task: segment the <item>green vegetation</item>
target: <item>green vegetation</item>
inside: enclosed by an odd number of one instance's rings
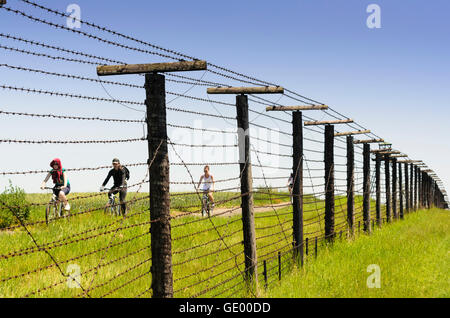
[[[26,195],[24,190],[18,187],[14,187],[10,180],[9,188],[4,189],[4,192],[0,193],[0,202],[4,203],[0,208],[0,229],[8,227],[19,222],[18,218],[23,221],[27,220],[29,216],[30,211],[30,207],[19,207],[22,205],[27,204]]]
[[[281,281],[273,284],[266,292],[262,292],[263,296],[272,297],[302,298],[307,297],[450,297],[450,282],[448,278],[450,241],[450,218],[449,211],[433,209],[407,214],[404,221],[397,221],[392,224],[381,229],[376,229],[371,236],[361,235],[355,240],[343,240],[323,249],[319,250],[318,258],[309,257],[306,265],[300,270],[296,269],[290,274],[286,274]],[[366,282],[372,272],[367,272],[367,267],[372,264],[377,264],[380,268],[381,288],[368,288]]]
[[[151,297],[150,281],[151,252],[150,247],[148,197],[144,194],[129,193],[127,200],[132,201],[127,218],[109,216],[102,211],[107,200],[106,194],[90,193],[70,193],[72,217],[54,221],[47,226],[44,220],[45,203],[51,198],[49,194],[28,194],[25,199],[31,204],[27,226],[40,246],[44,247],[58,263],[59,268],[45,251],[39,251],[25,231],[19,225],[0,232],[0,297],[83,297],[83,291],[79,288],[68,288],[66,276],[72,264],[78,266],[81,272],[81,284],[91,297]],[[243,287],[243,272],[244,268],[242,224],[239,208],[241,194],[234,192],[217,192],[215,212],[221,215],[210,218],[201,218],[199,197],[195,194],[172,193],[171,197],[172,217],[172,256],[175,297],[238,297],[249,296]],[[292,260],[292,210],[287,193],[274,191],[270,193],[260,190],[254,194],[257,253],[259,262],[258,273],[262,282],[263,261],[267,260],[269,273],[273,280],[277,274],[275,263],[279,250],[284,260]],[[304,235],[313,243],[314,237],[323,237],[323,221],[324,201],[311,195],[304,195]],[[336,231],[346,237],[346,197],[336,195]],[[362,219],[361,197],[356,197],[355,202],[355,225]],[[319,251],[323,249],[323,241],[319,241]],[[271,209],[270,203],[279,205]],[[290,267],[289,262],[284,262],[285,266]]]
[[[47,226],[44,221],[45,203],[49,201],[51,194],[30,194],[25,197],[31,205],[27,227],[40,246],[44,247],[59,264],[59,269],[44,251],[38,251],[33,242],[24,230],[19,226],[0,231],[0,297],[66,297],[83,296],[83,291],[79,288],[68,288],[67,279],[60,273],[69,274],[69,265],[79,266],[81,273],[81,285],[88,290],[91,297],[135,297],[150,288],[151,276],[149,272],[151,262],[148,199],[145,194],[128,193],[128,200],[133,201],[127,217],[113,217],[102,212],[107,200],[106,194],[86,193],[70,193],[72,217],[56,220]],[[216,209],[224,209],[223,216],[210,218],[201,218],[199,198],[195,195],[181,195],[176,193],[172,195],[172,238],[174,287],[176,297],[189,296],[198,293],[208,298],[223,288],[205,290],[228,279],[233,278],[225,287],[243,282],[239,272],[243,270],[242,224],[240,213],[228,214],[224,212],[232,209],[236,210],[240,204],[239,193],[215,193],[216,201],[224,201],[237,196],[236,199],[216,205]],[[261,236],[284,230],[289,241],[292,215],[289,204],[285,207],[273,211],[258,213],[258,217],[267,216],[256,221]],[[274,203],[289,202],[289,197],[286,193],[266,194],[259,193],[255,200],[255,206],[265,206]],[[266,244],[282,234],[260,239],[260,244]],[[150,291],[139,296],[146,297],[152,296]],[[282,214],[276,221],[276,214]],[[275,249],[280,243],[270,247]],[[80,200],[75,197],[86,197]],[[275,219],[276,227],[272,228]]]

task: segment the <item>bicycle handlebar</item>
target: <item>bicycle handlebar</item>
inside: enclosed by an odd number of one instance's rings
[[[60,186],[58,187],[52,187],[54,188],[50,187],[45,187],[41,189],[48,190],[52,190],[56,189],[59,190],[57,189],[61,190],[62,187]]]
[[[125,186],[121,186],[119,187],[108,188],[104,188],[99,192],[109,191],[115,189],[122,189],[127,187]]]

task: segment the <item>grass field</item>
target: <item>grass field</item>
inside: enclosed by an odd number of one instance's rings
[[[109,216],[103,212],[106,195],[72,193],[72,217],[54,221],[48,227],[44,221],[44,206],[32,206],[28,228],[40,246],[46,249],[58,263],[59,268],[48,254],[38,249],[24,230],[18,227],[0,231],[0,297],[84,297],[83,291],[79,288],[68,288],[66,274],[73,273],[70,269],[74,265],[80,269],[81,275],[80,283],[91,297],[151,297],[151,276],[149,272],[151,264],[148,200],[144,194],[129,193],[128,200],[139,199],[131,205],[127,218]],[[200,217],[198,196],[182,194],[172,194],[171,202],[172,214],[177,217],[171,220],[173,261],[174,297],[239,297],[246,296],[242,275],[244,267],[242,236],[242,222],[240,214],[228,214],[207,218]],[[292,247],[292,208],[289,203],[289,196],[285,193],[276,192],[269,194],[256,192],[254,198],[256,207],[285,202],[287,206],[272,210],[255,214],[257,252],[259,263],[266,259],[271,265],[268,271],[273,277],[277,270],[272,266],[278,252],[282,251],[285,258],[289,258]],[[323,236],[323,201],[308,194],[305,198],[304,227],[305,237],[313,238]],[[216,193],[216,209],[236,210],[240,204],[239,193]],[[346,198],[336,196],[336,230],[346,232]],[[29,194],[27,200],[33,203],[46,203],[50,195]],[[356,221],[361,219],[361,198],[356,196]],[[261,278],[262,268],[259,264],[258,272]],[[91,197],[73,200],[76,196]]]
[[[450,280],[448,275],[450,268],[450,212],[443,210],[434,209],[421,211],[407,215],[404,221],[398,221],[393,224],[377,230],[370,236],[362,235],[355,240],[338,241],[333,246],[320,251],[317,259],[310,258],[302,270],[295,269],[292,273],[285,276],[280,283],[276,283],[262,294],[268,297],[286,297],[290,298],[317,297],[444,297],[450,297]],[[373,272],[367,272],[367,267],[373,263],[380,267],[380,288],[367,288],[367,279]]]

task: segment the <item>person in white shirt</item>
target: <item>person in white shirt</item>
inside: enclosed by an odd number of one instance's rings
[[[207,194],[211,203],[211,207],[214,208],[214,199],[213,195],[214,189],[214,177],[209,172],[209,167],[207,164],[204,168],[204,175],[201,176],[197,186],[198,190],[203,180],[203,184],[202,191]]]

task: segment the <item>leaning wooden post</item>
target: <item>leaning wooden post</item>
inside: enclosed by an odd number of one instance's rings
[[[347,221],[350,235],[353,235],[354,231],[354,136],[347,136]]]
[[[248,113],[248,99],[247,95],[237,95],[236,100],[237,118],[239,141],[239,151],[241,178],[241,199],[242,215],[244,242],[245,268],[246,279],[249,283],[253,281],[257,282],[257,266],[256,243],[256,239],[253,204],[252,173],[250,150],[249,118]]]
[[[294,256],[295,260],[300,261],[300,265],[303,266],[303,253],[304,249],[303,244],[303,132],[302,113],[298,111],[294,111],[292,115],[293,143],[293,170],[294,180],[292,192],[293,196],[293,238]]]
[[[393,158],[392,159],[392,206],[393,218],[395,221],[398,217],[397,210],[397,159]]]
[[[325,147],[324,151],[325,171],[325,237],[327,241],[332,242],[334,239],[335,234],[334,231],[334,215],[335,209],[334,186],[334,126],[329,124],[325,126]]]
[[[410,204],[409,197],[410,199],[409,192],[409,186],[408,169],[408,164],[406,163],[404,164],[405,180],[405,212],[407,212],[407,214],[410,210]]]
[[[403,192],[402,175],[401,163],[398,163],[399,181],[399,193],[400,205],[400,209],[399,213],[400,215],[400,219],[402,219],[404,218],[404,214],[403,197],[404,197]]]
[[[136,74],[145,74],[146,106],[146,114],[148,150],[150,200],[150,221],[152,266],[150,270],[152,278],[152,298],[173,298],[172,250],[171,241],[169,177],[169,163],[167,141],[166,108],[165,76],[157,73],[206,70],[207,66],[206,61],[195,60],[170,63],[133,64],[115,65],[105,65],[97,67],[97,76]]]
[[[376,217],[378,226],[382,226],[381,207],[381,158],[380,156],[377,152],[375,161],[376,189]]]
[[[363,228],[366,233],[371,233],[370,214],[370,144],[364,144],[363,149],[363,221],[364,223]]]
[[[391,218],[391,200],[390,181],[390,170],[389,159],[389,155],[384,155],[385,167],[385,185],[386,205],[386,222],[390,222]]]

